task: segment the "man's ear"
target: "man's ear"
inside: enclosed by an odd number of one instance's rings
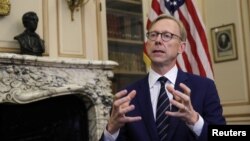
[[[181,41],[180,46],[178,50],[178,54],[181,54],[185,51],[186,47],[186,42],[182,42]]]

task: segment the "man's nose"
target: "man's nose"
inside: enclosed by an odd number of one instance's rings
[[[156,40],[155,41],[155,45],[161,45],[162,44],[162,40],[160,32],[157,36]]]
[[[157,34],[156,42],[157,41],[161,41],[162,40],[161,35],[161,33]]]
[[[157,39],[156,41],[155,39],[155,45],[161,45],[163,43],[161,41]]]

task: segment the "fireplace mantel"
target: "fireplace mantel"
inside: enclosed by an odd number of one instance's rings
[[[88,113],[89,125],[89,137],[90,141],[96,141],[100,136],[106,123],[112,100],[111,83],[109,79],[113,77],[113,68],[118,65],[116,62],[110,61],[87,60],[79,59],[60,58],[42,57],[5,53],[0,53],[0,103],[9,103],[22,104],[34,102],[52,97],[74,94],[79,94],[89,108]]]

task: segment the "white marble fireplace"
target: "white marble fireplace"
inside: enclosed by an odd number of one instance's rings
[[[118,63],[111,61],[99,61],[75,59],[62,59],[46,57],[41,57],[4,53],[0,53],[0,103],[26,104],[58,96],[78,94],[82,99],[88,108],[87,115],[88,113],[89,133],[89,141],[97,141],[102,133],[107,121],[112,100],[111,85],[111,81],[108,79],[113,77],[113,69]]]

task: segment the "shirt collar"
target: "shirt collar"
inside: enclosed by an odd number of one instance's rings
[[[164,75],[171,83],[175,85],[176,80],[177,76],[178,69],[176,65],[175,65],[172,69],[165,74]],[[148,77],[149,81],[149,87],[151,88],[157,81],[157,80],[162,76],[154,71],[155,70],[150,69],[149,72],[149,79]]]

